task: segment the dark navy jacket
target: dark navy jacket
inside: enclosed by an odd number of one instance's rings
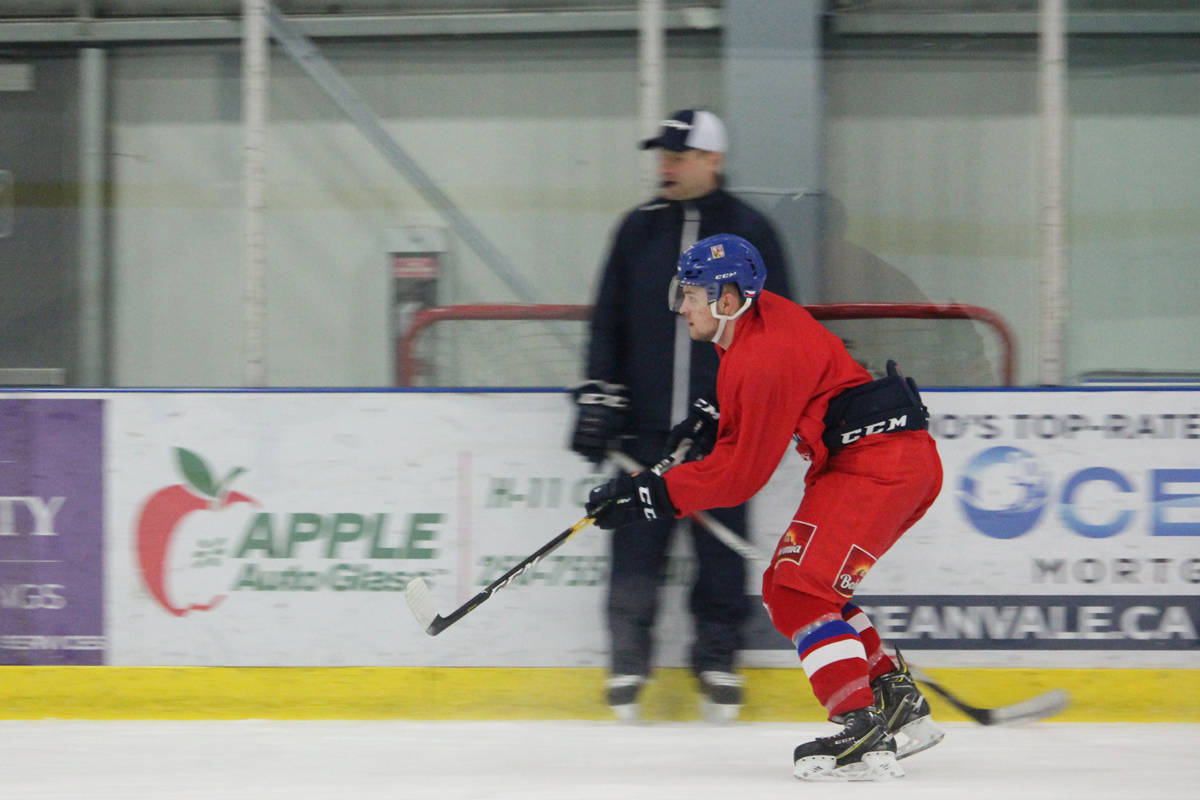
[[[587,378],[628,385],[631,393],[631,434],[665,434],[677,420],[670,420],[676,315],[668,309],[668,289],[678,261],[683,223],[683,203],[658,198],[630,212],[620,223],[602,274],[591,321],[586,371]],[[723,189],[689,202],[701,213],[697,240],[723,232],[738,235],[753,243],[763,257],[767,270],[766,289],[790,298],[786,259],[777,237],[765,216]],[[692,342],[689,399],[714,391],[718,362],[715,346],[708,342]]]

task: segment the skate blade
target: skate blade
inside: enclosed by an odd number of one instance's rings
[[[716,703],[704,699],[700,701],[701,712],[705,721],[714,724],[728,724],[737,720],[740,711],[741,705]]]
[[[795,762],[793,775],[802,780],[818,782],[882,781],[905,777],[904,769],[897,763],[896,754],[886,751],[864,753],[861,761],[837,767],[835,756],[809,756]]]
[[[943,740],[945,732],[932,722],[931,717],[927,716],[917,719],[905,725],[896,732],[898,750],[897,759],[903,759],[932,747]]]
[[[629,703],[631,704],[613,705],[608,706],[618,721],[625,723],[637,723],[640,719],[640,709],[638,703]]]

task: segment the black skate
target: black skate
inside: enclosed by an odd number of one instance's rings
[[[743,703],[743,678],[735,673],[715,670],[704,670],[698,676],[702,692],[701,711],[705,720],[720,724],[735,721]]]
[[[895,741],[878,709],[867,706],[836,717],[832,720],[845,726],[840,733],[800,745],[794,751],[794,775],[802,780],[817,781],[876,781],[903,777],[905,772],[897,762]]]
[[[606,682],[606,702],[618,720],[626,722],[636,722],[640,716],[639,699],[640,691],[645,682],[645,678],[641,675],[631,674],[612,675]]]
[[[897,758],[902,759],[927,749],[939,743],[944,737],[944,731],[932,722],[929,704],[917,687],[902,656],[897,652],[894,657],[899,669],[876,678],[871,684],[876,705],[883,716],[888,729],[896,737],[897,749]]]

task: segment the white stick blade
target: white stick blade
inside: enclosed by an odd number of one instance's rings
[[[430,589],[424,579],[417,577],[408,582],[405,589],[406,600],[412,612],[423,630],[428,630],[438,615],[435,602]]]
[[[1031,722],[1053,716],[1066,709],[1070,701],[1066,691],[1059,689],[1055,689],[1033,698],[1009,706],[993,709],[991,713],[993,724],[1003,725]]]

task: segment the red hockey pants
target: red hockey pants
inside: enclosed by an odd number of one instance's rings
[[[772,602],[775,585],[786,586],[815,598],[826,600],[838,609],[853,596],[855,589],[878,559],[923,515],[941,491],[942,469],[934,441],[925,430],[874,435],[848,446],[832,455],[818,475],[806,477],[806,492],[791,524],[780,540],[771,563],[763,575],[763,599],[777,628],[788,637],[816,621],[813,610],[825,603],[804,603],[805,609],[779,608]]]

